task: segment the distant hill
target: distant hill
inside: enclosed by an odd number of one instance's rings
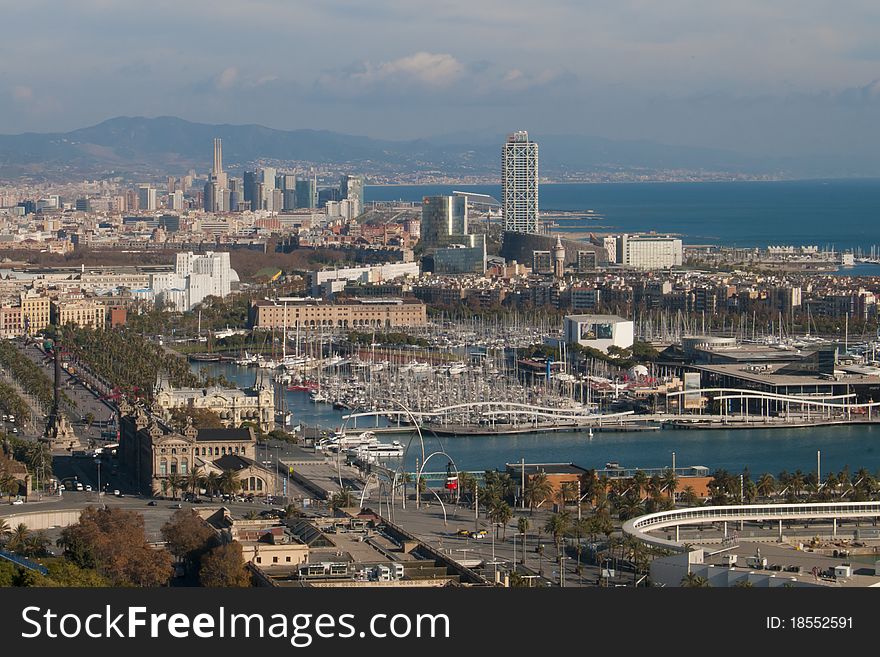
[[[210,165],[213,137],[223,138],[224,162],[233,172],[258,160],[299,161],[334,165],[352,164],[366,172],[383,173],[433,171],[455,176],[499,174],[502,134],[454,135],[407,141],[380,140],[321,130],[277,130],[258,125],[213,125],[191,122],[173,117],[117,117],[92,126],[65,133],[28,133],[0,136],[0,178],[78,176],[179,174],[192,167],[203,173]],[[666,145],[643,140],[625,141],[575,135],[540,135],[531,135],[540,145],[542,176],[561,178],[572,174],[602,171],[625,172],[691,170],[723,171],[760,175],[785,170],[794,175],[810,170],[799,162],[753,158],[726,151]],[[827,169],[811,171],[810,175],[850,175]]]

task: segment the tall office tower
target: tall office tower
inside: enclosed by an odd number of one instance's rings
[[[157,201],[156,189],[149,185],[140,185],[138,189],[138,204],[140,210],[152,211],[156,209]]]
[[[518,131],[509,135],[502,149],[502,206],[504,230],[528,233],[540,233],[540,227],[538,209],[538,144],[529,140],[527,131]]]
[[[184,204],[184,198],[182,190],[177,190],[172,193],[168,195],[168,205],[169,209],[176,210],[183,210]]]
[[[251,210],[257,210],[261,208],[257,200],[256,196],[257,188],[257,171],[245,171],[243,175],[243,197],[245,202],[248,203]]]
[[[276,169],[268,167],[261,170],[261,182],[263,186],[263,192],[262,199],[263,209],[270,211],[276,211],[281,209],[274,207],[274,194],[276,179]]]
[[[276,176],[276,188],[282,192],[281,206],[280,210],[292,210],[296,208],[296,176],[292,174],[280,174]]]
[[[317,187],[315,178],[307,178],[305,179],[297,179],[296,184],[296,207],[299,208],[313,209],[317,207]]]
[[[242,186],[240,180],[236,178],[229,178],[228,183],[228,192],[229,200],[228,207],[229,211],[236,212],[241,211],[240,205],[242,200],[242,195],[241,190]]]
[[[211,176],[224,190],[227,186],[227,179],[226,174],[223,170],[222,157],[222,140],[219,138],[215,138],[214,142],[213,165],[211,173]]]
[[[464,235],[468,232],[467,200],[465,196],[429,196],[423,198],[421,220],[421,240],[426,247],[437,246],[444,246],[449,243],[449,238],[454,235]]]
[[[340,188],[341,199],[357,199],[361,208],[364,206],[364,177],[359,175],[350,175],[346,174],[341,177]]]
[[[214,138],[213,145],[213,162],[211,172],[204,188],[203,201],[203,206],[206,211],[213,212],[229,211],[228,202],[228,183],[227,174],[223,171],[222,158],[222,142],[220,138]]]

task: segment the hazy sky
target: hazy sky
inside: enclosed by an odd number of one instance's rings
[[[385,138],[406,138],[458,132],[526,130],[654,140],[669,143],[729,148],[752,153],[803,153],[878,148],[876,124],[880,111],[880,3],[875,0],[737,0],[733,3],[708,0],[375,0],[75,0],[0,0],[0,132],[69,130],[119,115],[173,115],[204,122],[257,123],[280,128],[321,128]]]

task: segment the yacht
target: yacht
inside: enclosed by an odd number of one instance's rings
[[[375,442],[371,442],[367,444],[347,450],[349,454],[354,456],[361,460],[368,462],[375,462],[380,459],[399,458],[403,456],[404,452],[404,446],[398,441],[394,441],[389,444],[380,442],[374,438]]]
[[[365,446],[378,443],[375,433],[371,431],[365,431],[356,435],[352,435],[344,433],[337,433],[332,437],[322,442],[322,446],[332,451],[346,451],[359,448]]]

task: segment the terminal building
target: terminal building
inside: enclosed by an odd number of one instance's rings
[[[564,339],[567,344],[593,348],[606,352],[612,346],[622,349],[628,349],[632,347],[634,342],[634,322],[615,315],[600,315],[584,314],[565,316],[563,329]]]
[[[140,493],[151,495],[171,495],[183,491],[182,478],[197,470],[204,474],[234,471],[242,492],[256,496],[270,495],[276,486],[275,475],[256,461],[256,440],[252,427],[197,429],[190,423],[181,431],[176,431],[161,419],[140,406],[131,405],[124,399],[119,403],[120,421],[120,464],[131,478]]]

